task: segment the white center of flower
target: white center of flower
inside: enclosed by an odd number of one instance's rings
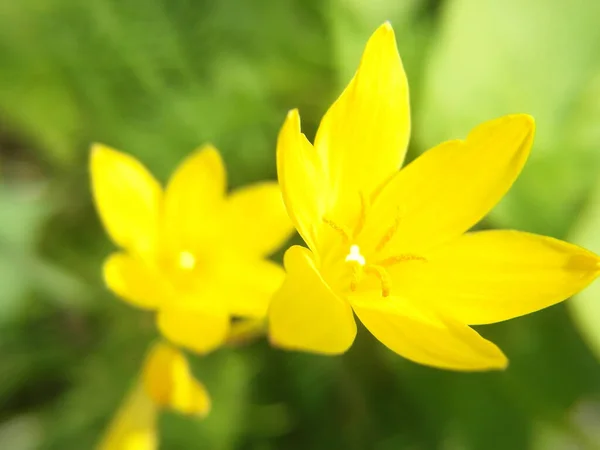
[[[182,251],[179,255],[179,265],[182,269],[187,270],[193,270],[196,264],[196,258],[191,252],[187,251]]]
[[[354,261],[352,262],[357,262],[360,266],[364,266],[366,263],[364,256],[360,253],[360,249],[358,245],[351,245],[350,248],[349,254],[346,256],[345,261],[347,262]]]

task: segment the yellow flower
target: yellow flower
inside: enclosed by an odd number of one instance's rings
[[[277,152],[278,174],[289,215],[310,249],[294,245],[285,253],[286,280],[273,299],[269,313],[269,332],[272,343],[286,348],[328,354],[339,354],[350,348],[356,333],[353,311],[374,336],[393,351],[413,361],[442,368],[468,370],[504,368],[508,362],[502,351],[468,326],[503,321],[550,306],[581,290],[599,274],[599,257],[583,249],[555,239],[517,231],[493,231],[467,232],[502,198],[520,172],[531,148],[534,131],[534,120],[526,115],[510,115],[478,125],[465,139],[441,143],[401,170],[410,131],[408,86],[391,26],[385,23],[369,39],[356,76],[324,116],[312,145],[301,132],[298,111],[290,111],[280,133]]]
[[[143,369],[141,378],[136,384],[120,408],[99,445],[97,450],[154,450],[159,448],[157,432],[157,424],[158,414],[162,408],[169,408],[178,413],[203,417],[207,415],[210,409],[210,399],[203,385],[196,380],[191,373],[184,355],[171,345],[162,342],[154,345],[147,356]]]
[[[284,269],[264,258],[283,244],[293,230],[283,203],[280,190],[275,182],[263,182],[226,194],[226,175],[223,163],[216,149],[208,145],[189,156],[175,172],[164,191],[144,166],[132,157],[96,143],[92,148],[91,161],[92,188],[98,210],[107,232],[122,250],[110,256],[104,264],[104,277],[109,288],[124,299],[139,307],[157,311],[157,322],[161,333],[172,342],[200,353],[209,352],[222,344],[228,334],[231,316],[254,319],[265,317],[269,300],[284,278]]]

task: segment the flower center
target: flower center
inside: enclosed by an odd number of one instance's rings
[[[178,264],[180,268],[186,271],[192,271],[196,266],[197,261],[195,255],[188,251],[180,251],[178,258]]]
[[[382,297],[388,297],[391,292],[392,285],[390,277],[386,269],[393,265],[403,262],[414,261],[427,261],[424,257],[411,254],[402,254],[378,260],[374,263],[367,263],[367,258],[362,254],[359,246],[356,242],[365,224],[368,210],[370,206],[367,200],[367,197],[361,194],[361,208],[356,225],[351,233],[344,227],[326,217],[322,221],[335,231],[341,238],[344,245],[350,244],[349,250],[345,257],[344,262],[351,265],[352,269],[352,274],[350,284],[350,290],[353,292],[357,290],[359,285],[365,276],[374,276],[380,281]],[[380,253],[393,238],[399,227],[401,219],[399,213],[397,213],[393,223],[383,234],[374,248],[375,257]]]

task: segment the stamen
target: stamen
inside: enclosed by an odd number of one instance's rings
[[[354,231],[354,237],[358,236],[364,227],[366,220],[367,214],[370,207],[370,202],[368,197],[363,193],[365,192],[360,192],[360,197],[361,207],[359,216],[357,224]]]
[[[377,264],[383,267],[388,267],[399,263],[411,261],[418,261],[427,262],[427,259],[421,256],[416,255],[412,254],[403,254],[401,255],[393,256],[378,262]]]
[[[323,222],[329,226],[335,231],[339,233],[341,235],[345,242],[350,242],[351,238],[350,239],[350,235],[347,230],[343,227],[337,224],[331,220],[327,218],[323,217]]]
[[[381,284],[382,294],[383,297],[387,297],[390,295],[391,287],[391,281],[388,274],[384,268],[380,266],[376,265],[365,265],[364,270],[365,274],[371,274],[377,276],[379,279]]]
[[[352,269],[352,277],[351,281],[350,286],[351,291],[355,292],[358,286],[358,285],[361,280],[363,272],[363,266],[359,264],[354,264]]]
[[[377,252],[381,251],[389,241],[393,238],[397,231],[399,227],[401,221],[400,214],[400,209],[398,206],[398,210],[393,224],[387,231],[377,246],[375,250]]]

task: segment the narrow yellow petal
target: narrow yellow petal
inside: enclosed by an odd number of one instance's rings
[[[268,306],[274,293],[281,285],[285,277],[284,269],[279,265],[267,260],[248,260],[237,257],[228,257],[221,262],[219,272],[215,274],[213,292],[203,294],[212,301],[226,305],[228,312],[234,316],[241,317],[262,318],[266,317]]]
[[[328,207],[328,183],[326,178],[323,158],[317,154],[315,149],[301,132],[299,115],[297,110],[292,110],[288,114],[278,137],[277,148],[277,163],[278,177],[287,211],[297,230],[307,244],[314,252],[317,248],[319,230],[322,228],[322,219]]]
[[[426,365],[446,369],[470,371],[477,371],[506,368],[507,359],[498,347],[483,338],[471,328],[455,321],[431,314],[424,309],[416,306],[416,302],[406,300],[395,296],[384,298],[377,292],[353,296],[350,300],[354,311],[362,322],[377,339],[394,352],[412,361]]]
[[[138,382],[119,409],[108,429],[96,450],[158,450],[157,424],[157,415],[158,411],[156,405],[148,395],[142,383]]]
[[[183,353],[173,346],[164,342],[159,342],[152,347],[146,359],[143,371],[143,380],[146,390],[154,402],[159,406],[169,408],[182,414],[205,416],[209,413],[211,405],[209,396],[205,388],[192,374],[187,361]]]
[[[496,230],[468,233],[448,244],[437,249],[426,255],[427,263],[399,265],[391,269],[394,285],[398,287],[400,294],[429,307],[437,309],[464,323],[473,324],[483,324],[501,321],[533,312],[557,303],[582,290],[600,274],[599,258],[587,250],[553,238],[515,231]]]
[[[163,303],[171,298],[171,291],[158,272],[139,259],[124,253],[114,253],[106,259],[103,268],[103,273],[105,282],[110,289],[121,298],[138,307],[146,309],[156,309]]]
[[[534,123],[532,118],[526,115],[511,115],[487,122],[477,127],[470,133],[465,142],[451,141],[431,149],[405,168],[386,185],[373,206],[369,219],[370,225],[365,232],[382,234],[397,219],[397,229],[386,249],[389,253],[425,251],[460,235],[479,221],[506,193],[522,169],[530,150],[534,132]]]
[[[217,150],[210,145],[206,145],[193,153],[182,162],[169,181],[165,195],[164,224],[165,236],[172,251],[197,251],[210,244],[220,232],[221,217],[226,187],[226,174],[223,162]]]
[[[144,166],[132,157],[100,144],[96,144],[92,147],[90,163],[92,190],[96,206],[105,228],[115,243],[121,247],[144,256],[152,256],[156,250],[162,195],[161,187]]]
[[[287,276],[280,290],[275,294],[269,309],[269,335],[271,344],[289,349],[306,351],[325,354],[337,354],[345,352],[352,344],[356,334],[356,326],[350,306],[334,294],[322,278],[314,265],[311,252],[304,247],[293,246],[285,254],[285,264]]]
[[[268,255],[279,249],[289,238],[293,231],[293,225],[287,213],[282,197],[281,189],[276,182],[261,182],[234,191],[228,198],[226,204],[226,222],[228,242],[234,245],[237,251],[260,256]]]
[[[357,73],[344,91],[324,117],[318,130],[315,141],[315,147],[327,157],[331,184],[338,194],[346,197],[351,196],[357,205],[360,199],[359,194],[369,195],[401,167],[405,155],[410,133],[410,110],[407,78],[398,52],[393,29],[389,23],[385,23],[376,30],[367,43]]]
[[[158,328],[167,339],[177,345],[181,346],[197,353],[204,354],[216,349],[224,342],[229,330],[229,317],[224,310],[216,306],[214,308],[196,309],[177,307],[175,306],[159,310],[157,317]]]

